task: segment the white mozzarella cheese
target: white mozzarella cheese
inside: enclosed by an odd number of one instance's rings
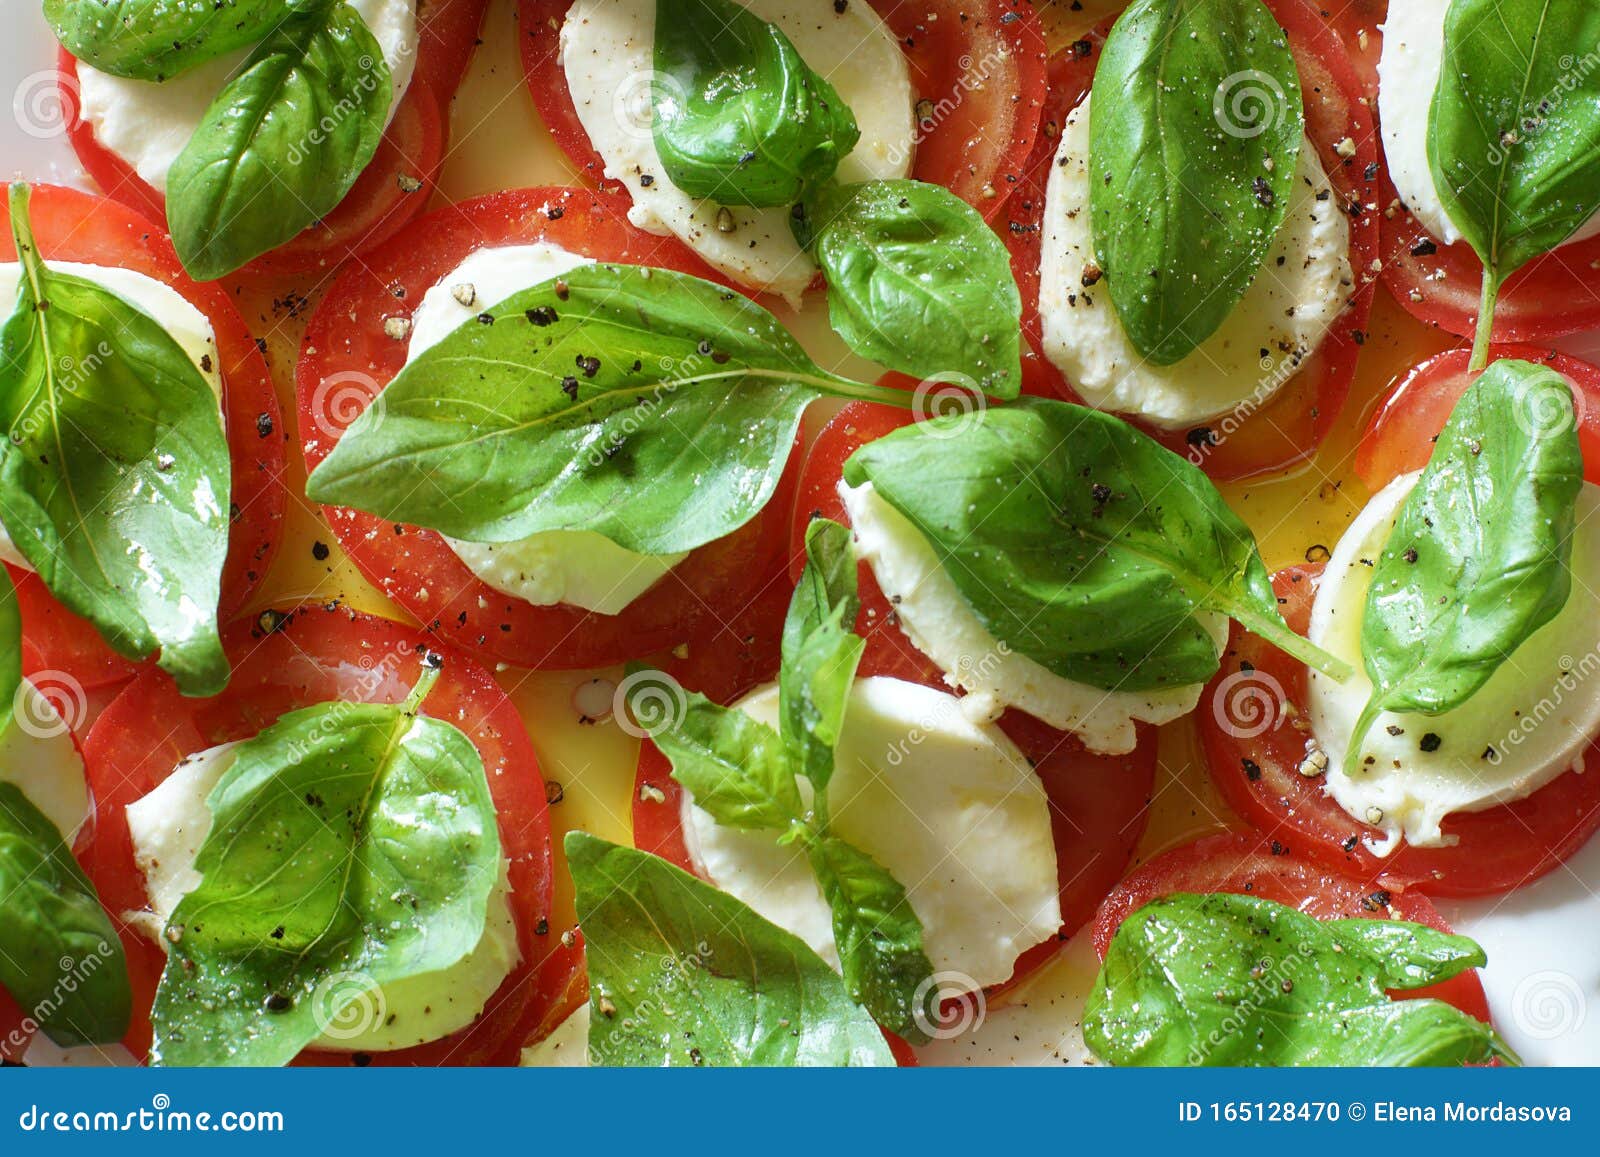
[[[97,143],[123,160],[158,192],[166,192],[169,169],[198,129],[208,108],[251,54],[247,47],[224,55],[167,80],[158,82],[115,77],[80,62],[78,68],[80,115],[93,131]],[[389,68],[394,97],[390,107],[390,116],[409,85],[414,70],[417,43],[416,0],[347,0],[374,34]]]
[[[994,720],[1006,708],[1015,707],[1059,729],[1075,732],[1091,750],[1108,754],[1124,754],[1136,747],[1136,722],[1164,724],[1194,711],[1204,686],[1199,684],[1139,692],[1109,691],[1068,680],[998,641],[979,619],[941,564],[930,543],[905,516],[878,495],[870,482],[854,488],[841,482],[839,490],[853,526],[855,555],[867,561],[880,588],[894,606],[899,626],[915,646],[941,667],[947,682],[967,692],[959,704],[976,721]],[[1208,613],[1202,619],[1216,641],[1219,656],[1227,641],[1228,618]]]
[[[475,576],[494,589],[537,606],[566,604],[612,616],[621,612],[687,557],[686,553],[643,555],[624,549],[599,533],[580,530],[555,530],[507,543],[474,543],[445,537],[445,542]],[[593,262],[546,241],[534,244],[479,249],[427,291],[413,316],[407,361],[412,361],[463,324],[520,291]]]
[[[468,955],[449,968],[387,984],[366,999],[384,1015],[372,1017],[361,1032],[332,1031],[317,1042],[317,1047],[343,1051],[390,1051],[441,1038],[472,1023],[521,958],[507,877],[504,870],[489,898],[487,922],[481,941]],[[203,881],[193,864],[213,824],[207,797],[233,763],[236,744],[223,744],[189,756],[160,785],[125,809],[136,862],[144,875],[150,904],[148,912],[123,914],[158,941],[174,908]]]
[[[796,305],[818,270],[791,235],[789,208],[726,207],[689,197],[666,176],[652,137],[650,106],[654,43],[655,0],[577,0],[568,12],[560,34],[561,61],[579,119],[605,166],[606,175],[625,184],[633,200],[629,219],[639,228],[660,235],[675,234],[716,268],[747,288],[777,293]],[[829,81],[854,114],[861,134],[858,144],[837,170],[841,182],[904,177],[909,173],[914,149],[914,101],[906,60],[896,39],[870,5],[859,1],[840,8],[831,0],[738,0],[758,17],[777,26],[792,40],[807,65]]]
[[[926,951],[936,971],[953,974],[960,989],[984,987],[1008,980],[1020,953],[1057,934],[1061,921],[1056,860],[1047,797],[1025,757],[1000,730],[968,720],[953,695],[907,682],[880,677],[857,680],[852,692],[829,792],[835,833],[873,856],[906,887],[911,905],[923,925]],[[802,938],[836,969],[839,963],[830,913],[799,847],[781,847],[769,835],[720,827],[686,792],[682,816],[687,844],[699,873],[773,922]],[[754,693],[739,705],[747,714],[776,728],[779,698],[774,685]]]
[[[1388,172],[1407,209],[1435,239],[1450,245],[1462,240],[1462,234],[1450,218],[1441,199],[1428,156],[1431,108],[1441,74],[1445,19],[1451,0],[1399,0],[1391,3],[1384,23],[1379,72],[1378,110]],[[1600,234],[1600,213],[1595,214],[1565,245]]]
[[[168,284],[134,270],[80,263],[47,261],[48,270],[83,278],[111,293],[159,323],[190,358],[217,396],[219,421],[222,421],[222,385],[215,335],[210,321],[204,314]],[[19,295],[22,272],[20,263],[0,262],[0,302],[8,316]],[[31,570],[4,528],[0,526],[0,560]],[[76,371],[92,376],[95,366],[86,361]]]
[[[1312,142],[1303,142],[1287,218],[1254,281],[1216,332],[1174,366],[1148,364],[1130,341],[1119,320],[1107,284],[1100,281],[1091,226],[1089,177],[1090,103],[1088,97],[1067,116],[1047,187],[1041,242],[1040,307],[1044,353],[1090,406],[1133,415],[1165,428],[1182,428],[1235,410],[1257,409],[1282,387],[1321,344],[1355,292],[1355,278],[1349,262],[1349,225]]]
[[[592,1006],[586,1001],[560,1023],[546,1038],[523,1050],[521,1061],[523,1067],[589,1067],[588,1041],[592,1014]]]
[[[1441,821],[1453,813],[1477,811],[1526,797],[1570,769],[1583,770],[1584,752],[1600,727],[1600,572],[1600,488],[1586,483],[1579,500],[1572,556],[1572,593],[1561,613],[1514,651],[1488,682],[1463,705],[1440,716],[1384,712],[1361,746],[1365,768],[1347,777],[1343,764],[1354,726],[1372,691],[1361,658],[1360,635],[1373,567],[1417,478],[1414,473],[1397,478],[1362,510],[1333,551],[1314,602],[1309,639],[1354,666],[1357,674],[1342,685],[1313,671],[1310,676],[1308,708],[1313,731],[1329,759],[1325,788],[1348,814],[1385,832],[1377,851],[1389,852],[1401,838],[1414,846],[1440,846],[1450,841],[1440,830]]]
[[[12,721],[0,734],[0,781],[16,785],[34,807],[55,824],[69,848],[92,812],[83,760],[71,736],[68,722],[31,681],[24,677],[13,702],[2,706],[15,712]]]

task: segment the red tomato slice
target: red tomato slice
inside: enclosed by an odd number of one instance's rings
[[[31,1020],[5,988],[0,985],[0,1062],[19,1063],[32,1040],[35,1030]]]
[[[233,518],[222,586],[221,611],[224,620],[240,611],[263,579],[280,542],[287,495],[284,483],[287,433],[264,356],[224,289],[195,283],[185,275],[164,232],[117,202],[65,188],[35,185],[31,194],[30,215],[38,243],[47,260],[78,262],[134,270],[170,285],[209,319],[215,332],[224,387],[224,408],[232,466]],[[36,654],[27,674],[62,672],[87,690],[131,677],[138,665],[112,652],[91,625],[62,607],[36,578],[13,568],[26,635]],[[0,260],[15,261],[7,209],[0,204]]]
[[[539,669],[598,667],[705,638],[741,613],[781,571],[797,463],[791,462],[766,510],[738,532],[699,549],[619,615],[604,615],[565,605],[539,607],[506,595],[477,580],[437,533],[341,508],[324,508],[330,525],[363,573],[417,619],[457,646],[493,660]],[[664,267],[705,277],[712,273],[674,239],[648,235],[627,224],[624,202],[613,195],[581,189],[539,188],[494,194],[437,210],[341,274],[309,323],[297,372],[301,432],[308,470],[323,461],[344,431],[404,365],[407,343],[385,335],[385,320],[406,317],[424,293],[477,248],[547,241],[598,260]]]
[[[414,684],[418,659],[435,641],[404,626],[328,604],[233,624],[224,640],[235,671],[227,689],[212,700],[182,698],[166,673],[149,669],[107,708],[90,732],[84,751],[96,810],[93,833],[82,850],[82,863],[114,918],[147,907],[143,877],[134,859],[124,809],[163,781],[184,757],[220,743],[249,738],[291,710],[332,701],[400,702]],[[374,1057],[325,1053],[318,1062],[441,1065],[515,1064],[522,1042],[556,996],[539,985],[540,965],[547,954],[552,868],[547,806],[538,761],[516,710],[486,670],[468,658],[447,653],[439,681],[423,705],[426,713],[457,726],[471,739],[485,762],[509,872],[522,958],[473,1025],[439,1041]],[[143,932],[125,923],[120,928],[134,984],[135,1018],[126,1043],[136,1056],[146,1055],[150,1041],[149,1010],[165,957]]]
[[[1123,872],[1144,829],[1156,768],[1155,729],[1143,729],[1137,750],[1125,756],[1101,756],[1088,752],[1076,738],[1011,710],[998,723],[1034,765],[1050,800],[1064,923],[1056,940],[1039,944],[1020,955],[1012,979],[990,992],[992,998],[1012,988],[1055,955],[1060,943],[1082,926]],[[861,445],[913,421],[906,411],[868,403],[851,403],[820,432],[807,459],[795,521],[793,576],[803,567],[803,535],[811,516],[824,516],[849,524],[836,490],[845,460]],[[862,607],[855,629],[867,640],[860,676],[887,675],[949,692],[941,672],[901,633],[869,567],[861,565],[858,578]],[[681,791],[664,756],[648,741],[641,745],[634,804],[635,845],[692,871],[681,824]],[[765,673],[719,700],[729,703],[756,683],[776,678],[776,645]]]
[[[1045,36],[1032,5],[1023,0],[869,0],[906,52],[914,92],[921,98],[912,178],[947,187],[993,219],[1012,189],[1033,146],[1045,93]],[[621,188],[604,177],[604,164],[581,124],[558,56],[559,31],[573,0],[519,0],[522,57],[529,90],[545,124],[577,170],[598,185]]]
[[[248,274],[284,274],[331,269],[353,253],[361,252],[386,240],[426,208],[444,158],[451,100],[470,60],[488,0],[419,0],[417,15],[417,55],[414,73],[373,159],[341,203],[324,218],[287,243],[246,266]],[[70,141],[82,165],[106,194],[158,222],[166,220],[165,197],[143,180],[124,159],[97,143],[92,128],[79,117],[77,60],[63,48],[58,55],[59,86]]]
[[[1225,833],[1203,838],[1160,855],[1127,877],[1106,900],[1095,917],[1093,932],[1095,949],[1103,961],[1116,930],[1129,914],[1154,899],[1177,892],[1248,894],[1288,906],[1318,919],[1361,918],[1392,918],[1421,924],[1447,933],[1452,931],[1431,902],[1420,893],[1373,890],[1297,856],[1296,850],[1252,833]],[[1490,1021],[1487,999],[1475,969],[1429,988],[1391,994],[1398,999],[1437,998],[1486,1023]]]
[[[1336,193],[1348,209],[1351,238],[1349,261],[1362,286],[1320,347],[1265,404],[1252,410],[1247,406],[1186,431],[1163,430],[1135,422],[1141,429],[1220,480],[1239,479],[1281,469],[1310,458],[1338,418],[1353,380],[1376,282],[1368,272],[1378,252],[1378,229],[1375,212],[1379,141],[1357,72],[1341,38],[1305,0],[1268,0],[1268,6],[1287,34],[1302,81],[1307,134],[1314,143]],[[1023,366],[1028,393],[1080,400],[1059,371],[1041,354],[1042,327],[1038,311],[1040,250],[1046,191],[1064,119],[1089,93],[1109,22],[1058,53],[1051,61],[1043,128],[1016,195],[1010,201],[1006,239],[1024,304],[1023,327],[1028,340]],[[1345,139],[1354,143],[1354,154],[1342,157],[1335,149]]]

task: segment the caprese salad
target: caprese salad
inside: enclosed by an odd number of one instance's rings
[[[1582,851],[1600,826],[1600,794],[1585,766],[1599,739],[1600,368],[1527,342],[1600,324],[1588,258],[1600,216],[1600,71],[1562,53],[1600,37],[1588,0],[1430,0],[1328,13],[1304,0],[1136,0],[1063,39],[1027,0],[483,0],[478,0],[43,0],[72,109],[71,141],[106,197],[17,181],[6,189],[0,350],[0,726],[0,1060],[83,1046],[148,1065],[917,1065],[994,1011],[1023,1007],[1072,952],[1092,968],[1054,1027],[1092,1062],[1122,1066],[1520,1064],[1485,946],[1454,931],[1436,902],[1524,890]],[[485,19],[512,23],[531,102],[583,185],[517,183],[430,209],[454,93]],[[314,302],[282,382],[293,396],[313,557],[351,586],[325,598],[268,579],[286,510],[285,427],[264,350],[237,310],[289,273]],[[1276,574],[1254,488],[1291,486],[1306,462],[1349,525]],[[553,769],[582,770],[542,698],[569,684],[581,727],[619,739],[621,794],[573,823]],[[1420,358],[1379,398],[1363,359],[1411,313],[1464,340]],[[1191,798],[1189,827],[1159,821],[1173,791]]]

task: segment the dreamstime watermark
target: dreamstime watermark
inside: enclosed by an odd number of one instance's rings
[[[936,733],[944,719],[958,717],[965,722],[970,721],[968,709],[971,695],[964,698],[942,697],[933,713],[922,716],[906,733],[904,737],[890,744],[883,755],[890,767],[900,767],[910,755]],[[959,655],[950,676],[958,686],[970,689],[991,682],[994,674],[1012,651],[1006,642],[998,639],[994,648],[980,656]]]
[[[1545,970],[1528,975],[1515,987],[1511,1003],[1512,1021],[1521,1032],[1535,1040],[1548,1041],[1576,1032],[1582,1028],[1587,1016],[1587,996],[1582,985],[1569,974],[1554,970]]]
[[[1518,125],[1502,132],[1496,144],[1490,147],[1486,158],[1492,167],[1503,164],[1512,150],[1520,145],[1526,145],[1546,127],[1552,115],[1563,107],[1568,101],[1600,67],[1600,46],[1580,56],[1567,54],[1560,57],[1557,62],[1560,75],[1550,89],[1544,93],[1533,107],[1536,115],[1525,117]]]
[[[374,377],[361,371],[347,370],[326,376],[315,387],[311,401],[311,416],[318,431],[326,437],[337,440],[355,420],[368,410],[373,411],[372,422],[380,426],[384,416],[382,387]]]
[[[1248,988],[1236,998],[1231,992],[1226,994],[1230,1009],[1217,1025],[1191,1046],[1186,1064],[1191,1067],[1204,1066],[1217,1049],[1243,1032],[1249,1032],[1263,1010],[1280,1001],[1283,996],[1292,992],[1302,965],[1316,966],[1313,959],[1318,946],[1308,939],[1295,945],[1294,953],[1275,958],[1262,956],[1250,971]]]
[[[606,994],[597,991],[591,994],[591,1026],[620,1015],[623,1029],[631,1029],[635,1024],[660,1017],[671,1020],[679,1016],[681,1010],[674,1006],[682,999],[695,997],[694,976],[710,972],[714,949],[707,941],[699,941],[692,951],[664,955],[658,959],[658,977],[643,988],[643,994],[621,1013]],[[591,1065],[603,1066],[612,1063],[617,1052],[629,1045],[631,1036],[627,1031],[610,1038],[595,1034],[592,1026],[588,1044]],[[690,1047],[691,1058],[697,1051]]]
[[[1560,437],[1583,425],[1586,418],[1587,406],[1586,391],[1570,390],[1570,402],[1566,393],[1544,387],[1544,379],[1537,377],[1527,377],[1518,382],[1513,392],[1512,416],[1515,423],[1524,434],[1536,438]]]
[[[71,1109],[57,1110],[34,1103],[19,1114],[17,1123],[21,1131],[31,1133],[182,1133],[200,1132],[281,1133],[285,1131],[284,1113],[274,1110],[224,1110],[220,1112],[175,1110],[168,1094],[156,1093],[148,1106],[124,1111]]]
[[[1600,653],[1589,651],[1576,661],[1569,655],[1563,655],[1559,661],[1561,673],[1531,710],[1522,712],[1514,725],[1497,742],[1490,745],[1483,754],[1483,759],[1496,767],[1504,760],[1506,751],[1518,748],[1564,706],[1569,695],[1574,693],[1600,670]]]
[[[12,103],[14,121],[25,134],[36,139],[45,140],[61,136],[71,127],[74,107],[78,99],[79,89],[76,80],[56,69],[46,69],[26,75],[14,89]]]
[[[655,111],[659,105],[666,113],[681,107],[687,102],[687,94],[681,83],[672,75],[654,70],[643,70],[630,73],[614,91],[612,97],[612,119],[624,135],[636,140],[648,140],[653,136]]]
[[[1237,739],[1254,739],[1279,726],[1287,713],[1287,699],[1281,683],[1271,674],[1253,668],[1234,672],[1221,681],[1212,697],[1212,712],[1217,725],[1228,735]]]
[[[101,339],[85,357],[62,355],[55,360],[55,382],[59,390],[68,394],[77,392],[99,373],[117,353],[109,343]],[[22,418],[7,433],[13,445],[21,445],[50,430],[53,412],[51,406],[29,406]]]
[[[291,741],[286,750],[286,761],[291,766],[298,766],[313,756],[323,744],[342,733],[350,716],[366,703],[373,701],[384,684],[395,678],[408,658],[413,655],[414,649],[409,642],[403,640],[379,659],[369,653],[361,655],[357,661],[362,673],[351,681],[352,692],[329,706],[322,712],[308,736]]]
[[[962,55],[957,62],[959,71],[953,88],[937,101],[925,98],[916,104],[912,135],[906,144],[895,143],[885,154],[889,166],[896,168],[903,166],[914,152],[964,105],[968,96],[982,91],[999,70],[1009,67],[1010,53],[1002,49],[992,49],[976,60],[970,54]]]
[[[1232,73],[1219,83],[1213,94],[1212,111],[1216,123],[1227,135],[1240,139],[1253,139],[1267,133],[1289,113],[1290,105],[1282,85],[1269,74],[1256,69]]]
[[[945,371],[925,379],[914,388],[912,398],[912,412],[915,420],[929,437],[940,440],[957,439],[982,420],[987,406],[985,395],[972,377],[955,371]]]
[[[328,1040],[349,1041],[366,1035],[385,1023],[388,1016],[387,1000],[382,988],[370,974],[357,970],[341,970],[329,974],[318,982],[311,994],[312,1015],[320,1036]]]
[[[1264,374],[1250,394],[1212,424],[1197,427],[1191,432],[1187,457],[1195,466],[1200,466],[1270,400],[1301,370],[1304,358],[1297,354],[1287,354],[1280,358],[1268,355],[1261,358],[1259,365]]]
[[[26,677],[19,683],[13,697],[13,718],[24,733],[36,739],[47,740],[67,734],[75,730],[86,721],[89,707],[86,690],[77,678],[63,671],[47,669]]]
[[[918,984],[913,996],[913,1022],[931,1040],[953,1040],[981,1029],[986,1019],[986,997],[981,985],[972,977],[959,971],[945,970],[932,973]]]
[[[629,674],[616,687],[612,702],[612,715],[620,729],[634,738],[652,738],[662,732],[674,730],[683,722],[688,710],[688,697],[683,687],[671,676],[657,669],[646,669]]]
[[[31,1040],[54,1016],[77,990],[105,964],[118,958],[118,946],[102,940],[90,951],[77,957],[63,956],[57,961],[58,975],[50,993],[27,1011],[21,1023],[9,1031],[0,1050],[5,1055],[15,1057],[23,1051]]]
[[[297,167],[312,157],[331,141],[344,125],[354,117],[365,116],[371,97],[381,87],[393,93],[392,75],[388,65],[369,55],[362,55],[357,62],[358,72],[351,87],[345,90],[331,108],[326,112],[299,138],[290,142],[286,155],[289,165]],[[408,42],[399,46],[399,54],[403,57],[414,55],[416,44]],[[384,64],[381,74],[378,66]]]

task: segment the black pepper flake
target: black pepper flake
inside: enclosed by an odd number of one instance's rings
[[[560,318],[553,308],[546,306],[540,306],[525,310],[525,317],[530,324],[539,327],[546,327],[556,322]]]
[[[534,930],[535,934],[541,936],[548,935],[549,929],[549,923],[547,917],[540,917],[537,922]]]
[[[1347,853],[1353,852],[1359,844],[1359,837],[1354,834],[1350,834],[1340,845],[1342,850]]]
[[[1259,765],[1254,761],[1248,758],[1243,758],[1241,762],[1245,774],[1248,781],[1253,782],[1259,782],[1262,778],[1262,771]]]
[[[1418,558],[1418,551],[1414,548],[1409,548],[1402,553],[1402,557],[1405,562],[1409,564],[1413,564],[1417,562]]]
[[[559,781],[549,780],[545,782],[545,794],[547,805],[554,806],[564,801],[564,787]]]
[[[1085,59],[1092,55],[1094,50],[1093,43],[1085,38],[1074,42],[1071,47],[1074,55],[1077,59]]]
[[[1272,840],[1270,846],[1270,853],[1274,856],[1282,856],[1288,853],[1288,848],[1280,842],[1276,840]]]
[[[648,174],[641,174],[639,179],[642,187],[647,188],[652,187],[655,181],[654,175]]]
[[[1442,739],[1437,733],[1429,732],[1424,734],[1419,743],[1420,750],[1424,752],[1429,753],[1436,751],[1442,746]]]
[[[560,206],[549,206],[546,211],[547,220],[554,221],[563,219],[565,210]]]
[[[1376,912],[1389,907],[1392,899],[1392,893],[1387,890],[1379,890],[1361,899],[1361,905],[1366,911]]]
[[[1252,189],[1257,200],[1262,206],[1271,207],[1275,202],[1275,196],[1268,181],[1264,177],[1258,176],[1252,180]]]
[[[1379,171],[1379,167],[1378,163],[1374,161],[1367,164],[1364,170],[1364,179],[1370,182],[1377,178]]]
[[[373,1059],[370,1054],[359,1052],[352,1054],[351,1061],[353,1067],[362,1068],[369,1067]]]
[[[571,375],[563,377],[561,384],[561,389],[571,400],[576,401],[578,396],[579,388],[579,383],[577,378]]]
[[[1398,737],[1404,734],[1404,728],[1394,724],[1386,725],[1386,732],[1393,737]]]
[[[266,438],[272,435],[274,431],[274,421],[271,413],[263,412],[257,415],[256,422],[256,428],[259,437]]]
[[[601,369],[601,361],[596,357],[592,356],[578,355],[575,360],[576,365],[586,378],[593,379]]]
[[[439,653],[430,649],[424,649],[421,655],[421,662],[424,667],[430,670],[438,670],[442,668],[443,664],[443,656]]]
[[[280,630],[287,625],[291,618],[289,614],[268,608],[258,616],[257,625],[262,634],[272,634]]]
[[[206,373],[211,373],[213,366],[213,360],[209,354],[203,354],[199,362],[201,370]]]
[[[1435,242],[1425,237],[1410,249],[1411,255],[1419,257],[1430,256],[1437,253],[1437,246]]]
[[[477,315],[477,321],[481,324],[488,326],[492,326],[496,320],[495,316],[491,313],[485,312]]]
[[[264,1003],[265,1010],[271,1013],[283,1013],[289,1011],[293,1006],[292,1000],[286,995],[279,993],[272,993],[267,996]]]
[[[1190,428],[1185,437],[1186,442],[1192,447],[1200,448],[1214,446],[1217,442],[1216,435],[1210,427],[1204,426]]]
[[[836,14],[842,15],[847,11],[848,5],[848,0],[833,0],[833,8]]]
[[[320,540],[317,540],[312,543],[311,551],[313,558],[317,561],[326,561],[330,554],[330,549],[328,545]]]

